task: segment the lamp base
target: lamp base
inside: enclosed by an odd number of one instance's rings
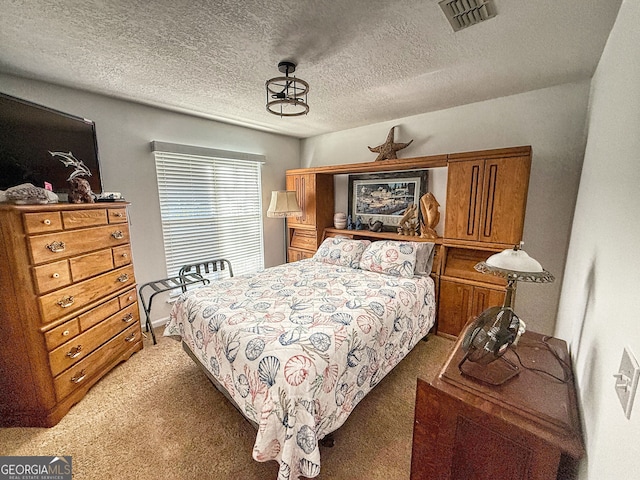
[[[462,374],[481,382],[494,386],[498,386],[503,384],[512,378],[519,374],[520,370],[518,366],[504,357],[500,357],[494,361],[488,364],[480,364],[472,361],[468,361],[468,354],[466,354],[458,365],[459,370]]]

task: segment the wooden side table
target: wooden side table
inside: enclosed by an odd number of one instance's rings
[[[458,365],[464,354],[461,336],[440,373],[431,383],[418,378],[412,451],[411,480],[478,480],[513,479],[540,480],[573,478],[577,462],[584,454],[584,450],[574,384],[571,376],[565,384],[547,375],[520,367],[520,374],[500,386],[487,385],[460,373]],[[516,350],[525,366],[543,370],[561,378],[570,370],[570,358],[564,341],[527,331],[521,338]],[[515,354],[511,349],[505,354],[512,362],[521,365]],[[567,366],[563,371],[561,360]],[[550,349],[554,351],[561,361],[556,358]]]

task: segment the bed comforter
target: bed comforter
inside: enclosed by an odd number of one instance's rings
[[[358,403],[429,331],[434,324],[435,308],[433,281],[429,276],[406,278],[327,264],[309,259],[267,269],[255,275],[231,278],[181,295],[173,307],[164,335],[179,335],[229,394],[247,417],[259,425],[252,457],[258,461],[276,460],[280,463],[278,480],[317,476],[320,471],[320,455],[318,441],[341,426]]]

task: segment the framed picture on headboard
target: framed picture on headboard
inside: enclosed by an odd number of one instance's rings
[[[415,170],[410,171],[378,173],[372,174],[349,175],[348,204],[348,212],[354,224],[359,216],[364,225],[369,225],[376,221],[382,221],[384,231],[395,231],[400,220],[406,209],[412,204],[419,205],[419,200],[427,191],[428,170]]]

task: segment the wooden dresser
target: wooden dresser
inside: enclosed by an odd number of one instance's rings
[[[143,348],[130,243],[126,203],[66,204],[20,206],[0,204],[0,287],[1,291],[0,316],[0,426],[53,426],[84,396],[90,387],[115,366]]]
[[[418,379],[415,412],[411,468],[411,480],[490,480],[499,479],[522,480],[572,479],[577,461],[584,453],[575,389],[572,379],[565,383],[545,375],[520,367],[520,374],[499,386],[490,386],[460,373],[458,366],[464,354],[460,338],[439,374],[431,383]],[[559,362],[543,342],[543,335],[527,331],[520,339],[517,351],[524,365],[543,370],[561,378],[565,375]],[[551,337],[548,344],[569,368],[570,361],[565,342]],[[520,364],[511,349],[504,355],[516,364]],[[483,368],[499,368],[502,360],[497,360]]]

